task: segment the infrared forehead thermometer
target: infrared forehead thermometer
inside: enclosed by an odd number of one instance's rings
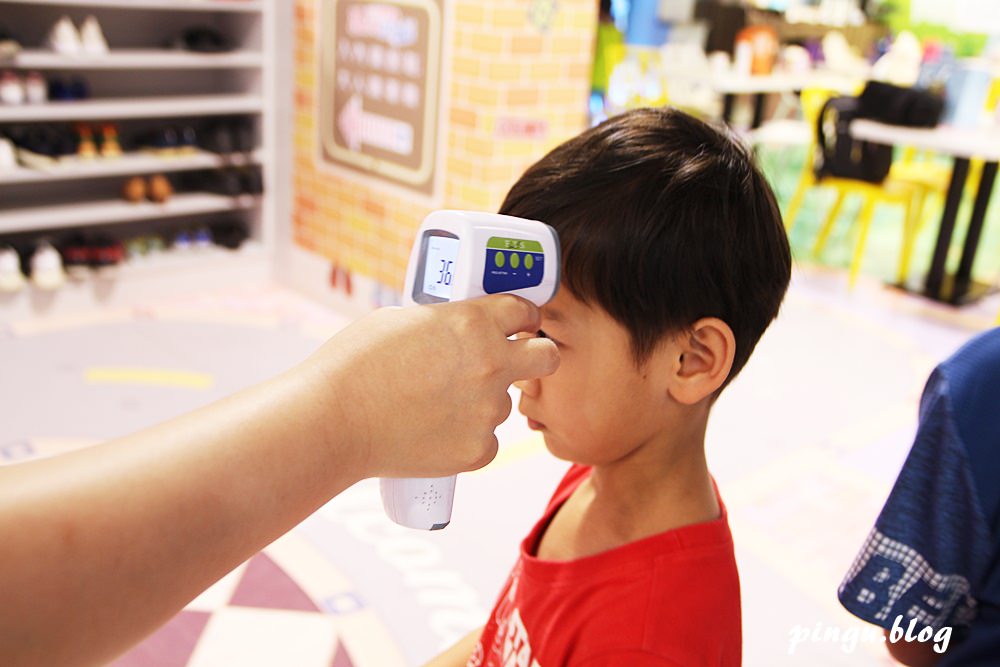
[[[450,302],[503,292],[515,294],[542,306],[553,297],[558,287],[560,266],[558,237],[554,229],[542,222],[491,213],[445,210],[431,213],[422,223],[411,251],[403,297],[404,306]],[[438,478],[381,479],[381,493],[386,514],[398,524],[416,529],[437,530],[447,526],[451,518],[456,476]]]

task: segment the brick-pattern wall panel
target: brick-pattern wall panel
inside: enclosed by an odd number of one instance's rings
[[[296,0],[296,16],[294,237],[297,244],[394,289],[401,289],[412,236],[423,217],[435,208],[496,210],[513,181],[548,149],[585,128],[597,10],[597,0],[455,0],[445,3],[446,25],[443,80],[449,84],[442,98],[443,129],[438,142],[444,142],[444,159],[438,165],[440,185],[436,199],[408,194],[398,187],[380,186],[376,178],[363,178],[321,164],[317,123],[317,28],[323,0]]]

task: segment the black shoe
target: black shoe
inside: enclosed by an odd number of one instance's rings
[[[232,45],[216,30],[206,27],[193,27],[185,30],[172,41],[168,47],[176,50],[189,51],[199,53],[218,53],[232,51]]]
[[[216,223],[210,226],[211,232],[215,243],[220,246],[233,250],[238,249],[247,239],[249,235],[246,224],[241,221],[232,221],[228,222]]]
[[[28,166],[39,166],[39,163],[47,164],[66,156],[76,155],[78,148],[78,138],[75,133],[64,127],[44,125],[33,125],[25,128],[16,128],[10,133],[12,140],[19,151],[19,159]]]
[[[149,132],[139,141],[142,148],[156,152],[170,154],[177,152],[180,147],[180,138],[176,129],[172,126],[161,127]]]
[[[232,131],[234,138],[234,151],[248,156],[256,149],[256,141],[254,129],[251,123],[245,119],[240,119],[233,122],[232,127]]]
[[[218,170],[206,173],[203,178],[201,186],[204,190],[213,193],[231,197],[238,197],[244,193],[244,186],[237,170],[231,167],[227,167]]]
[[[214,125],[200,135],[200,144],[204,149],[217,154],[228,157],[238,154],[250,155],[256,149],[256,139],[254,130],[249,121],[238,119],[231,119]]]
[[[243,192],[249,195],[258,196],[263,194],[264,188],[262,174],[259,168],[250,166],[239,169],[239,174],[243,189]]]
[[[207,132],[203,132],[200,136],[200,145],[206,150],[221,156],[229,156],[235,152],[235,140],[233,134],[229,125],[220,123],[212,126]]]

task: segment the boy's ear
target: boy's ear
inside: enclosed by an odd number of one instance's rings
[[[724,384],[732,368],[736,347],[734,333],[725,322],[717,318],[703,318],[675,338],[673,348],[674,353],[673,370],[668,391],[673,398],[682,404],[693,405],[712,395]]]

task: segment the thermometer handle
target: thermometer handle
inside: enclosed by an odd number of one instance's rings
[[[456,476],[436,478],[382,478],[380,482],[383,505],[389,517],[396,523],[410,528],[428,530],[437,530],[445,528],[450,523],[455,490]]]

